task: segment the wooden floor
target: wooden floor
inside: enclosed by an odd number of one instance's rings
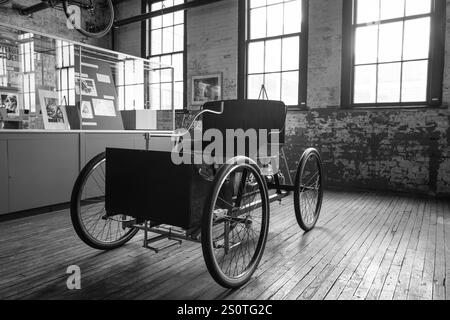
[[[268,244],[260,267],[249,284],[237,291],[228,291],[216,285],[207,271],[199,244],[188,243],[158,254],[142,248],[142,233],[125,246],[113,252],[102,252],[90,249],[79,240],[73,231],[67,211],[58,212],[6,222],[0,224],[0,299],[233,299],[450,299],[450,203],[442,200],[410,198],[404,196],[367,193],[326,192],[318,228],[305,235],[296,223],[291,199],[286,199],[282,205],[273,204]],[[66,286],[66,268],[71,265],[78,265],[82,271],[81,291],[69,291]]]

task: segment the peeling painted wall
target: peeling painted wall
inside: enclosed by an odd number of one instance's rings
[[[327,186],[332,186],[388,190],[441,195],[450,194],[450,151],[449,144],[450,112],[444,109],[418,110],[347,111],[328,109],[318,109],[310,112],[293,113],[288,117],[287,128],[288,139],[286,152],[292,170],[296,169],[299,155],[308,147],[315,147],[320,151],[323,159]]]
[[[423,109],[340,110],[342,36],[342,0],[311,0],[309,16],[308,77],[308,106],[312,110],[289,112],[287,122],[287,155],[291,169],[295,169],[300,156],[306,147],[316,147],[322,152],[325,168],[327,185],[331,186],[363,188],[412,192],[412,193],[450,195],[450,111],[448,107],[450,100],[450,0],[447,0],[447,19],[446,54],[444,76],[444,108]],[[222,72],[224,77],[224,99],[234,99],[237,95],[238,15],[238,0],[228,0],[220,3],[190,10],[187,16],[187,53],[188,107],[190,99],[190,78],[194,75]],[[182,125],[182,116],[178,116],[177,124]]]
[[[224,99],[231,99],[236,98],[237,94],[238,27],[238,0],[227,0],[216,4],[190,9],[187,14],[187,100],[189,109],[192,93],[191,82],[192,76],[222,73],[222,94]]]
[[[310,108],[338,107],[340,104],[341,78],[342,26],[342,10],[343,4],[342,0],[314,0],[310,2],[308,54],[308,72],[307,103]]]

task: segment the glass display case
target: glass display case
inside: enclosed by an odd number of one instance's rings
[[[170,131],[175,129],[174,100],[180,98],[175,89],[174,82],[174,69],[170,66],[161,65],[144,59],[80,43],[70,41],[22,29],[13,28],[0,23],[0,130],[85,131],[112,131],[135,130]],[[157,80],[165,85],[156,91],[149,85]]]
[[[171,136],[175,128],[174,102],[182,101],[183,92],[178,92],[173,80],[174,72],[172,67],[153,63],[148,60],[19,28],[13,28],[0,22],[0,214],[29,210],[68,202],[76,178],[88,161],[109,147],[144,150],[170,151],[172,147]],[[153,86],[156,81],[160,86]]]

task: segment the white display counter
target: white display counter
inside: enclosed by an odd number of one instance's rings
[[[106,147],[114,147],[136,149],[146,149],[146,141],[142,132],[82,132],[75,131],[61,132],[32,132],[28,131],[0,131],[0,214],[4,214],[61,204],[69,202],[72,188],[78,174],[85,164],[96,155],[104,151]],[[160,132],[153,135],[149,141],[149,149],[162,151],[171,149],[171,140],[167,133]]]

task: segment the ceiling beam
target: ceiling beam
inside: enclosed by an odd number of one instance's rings
[[[159,16],[170,13],[191,8],[202,6],[219,2],[225,0],[193,0],[182,4],[163,9],[143,14],[115,21],[114,23],[114,27],[118,27],[129,24],[139,22]]]

